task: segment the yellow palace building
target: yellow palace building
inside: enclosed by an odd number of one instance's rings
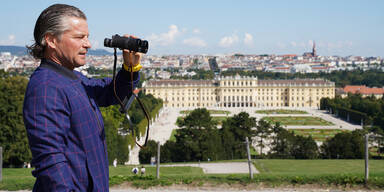
[[[145,82],[143,87],[146,94],[151,94],[157,98],[161,98],[164,102],[165,107],[256,107],[309,107],[318,108],[320,105],[320,99],[324,97],[335,98],[335,83],[324,79],[304,79],[282,80],[260,80],[256,77],[246,77],[236,76],[234,77],[219,77],[214,80],[150,80]]]

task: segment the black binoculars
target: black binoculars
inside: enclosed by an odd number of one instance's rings
[[[116,34],[117,35],[112,36],[112,39],[106,38],[104,40],[104,46],[107,47],[116,48],[125,49],[136,52],[147,53],[149,44],[147,40],[142,40],[137,38],[127,37],[123,37]]]

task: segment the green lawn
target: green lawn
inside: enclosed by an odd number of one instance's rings
[[[257,168],[261,173],[263,175],[302,175],[313,176],[330,175],[334,174],[338,175],[343,174],[352,174],[360,176],[364,176],[364,168],[365,164],[364,160],[299,160],[292,160],[270,159],[261,159],[259,160],[255,160],[254,163]],[[369,160],[370,175],[372,176],[384,178],[384,160]]]
[[[271,186],[277,186],[283,184],[293,185],[300,184],[312,184],[344,186],[351,185],[363,185],[364,177],[364,160],[289,160],[267,159],[254,160],[254,164],[261,173],[254,175],[254,180],[250,180],[247,174],[204,174],[201,168],[193,167],[160,167],[160,180],[156,180],[156,167],[152,166],[146,165],[146,174],[143,176],[134,176],[131,171],[134,166],[126,166],[120,165],[117,167],[110,167],[110,184],[111,186],[120,184],[124,182],[129,182],[134,186],[144,188],[155,186],[165,186],[175,184],[188,184],[192,186],[201,186],[205,183],[218,184],[228,184],[237,183],[243,185],[261,182]],[[31,174],[32,169],[14,168],[3,168],[3,180],[0,184],[0,190],[31,190],[35,179]],[[370,186],[374,188],[384,188],[384,160],[370,160]],[[239,160],[244,162],[246,160]]]
[[[160,167],[160,176],[184,176],[186,175],[191,176],[200,176],[204,174],[201,168],[193,167]],[[120,165],[115,168],[116,167],[110,167],[110,177],[116,176],[118,175],[129,176],[133,176],[132,172],[131,172],[134,166],[128,166]],[[156,176],[156,166],[145,165],[146,170],[146,174],[144,175],[149,175]]]
[[[212,120],[217,121],[219,125],[221,125],[223,121],[227,119],[229,117],[223,116],[214,116],[213,115]],[[178,119],[182,119],[185,117],[178,117]]]
[[[307,137],[312,136],[312,138],[316,141],[324,141],[328,138],[330,138],[334,137],[337,133],[346,132],[347,132],[347,130],[329,129],[290,129],[290,131],[293,131],[295,135],[299,135]]]
[[[176,136],[175,138],[176,130],[178,129],[173,129],[171,135],[169,139],[171,141],[176,142]]]
[[[218,122],[219,125],[222,125],[222,122],[226,120],[228,117],[219,117],[216,116],[212,117],[213,120]]]
[[[229,115],[230,113],[230,111],[220,110],[209,110],[207,111],[211,114],[224,114]],[[188,114],[192,111],[190,110],[184,110],[180,111],[180,114]]]
[[[325,125],[323,126],[335,125],[332,123],[324,120],[319,117],[309,117],[305,116],[301,117],[296,117],[288,116],[290,117],[272,116],[267,116],[269,117],[265,117],[261,118],[263,119],[274,124],[274,123],[279,122],[282,124],[280,125],[296,125],[300,126],[313,125]]]
[[[305,111],[295,110],[277,109],[274,109],[276,110],[259,110],[255,111],[255,113],[266,114],[309,114]]]
[[[2,176],[2,180],[0,183],[0,190],[9,190],[14,191],[16,190],[27,189],[31,190],[36,179],[32,176],[31,171],[34,169],[30,168],[31,169],[23,168],[3,168]]]

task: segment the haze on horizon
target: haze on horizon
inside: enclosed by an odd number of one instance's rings
[[[3,30],[0,31],[0,45],[14,45],[23,46],[32,44],[34,24],[41,11],[53,3],[64,3],[76,6],[85,12],[88,18],[91,42],[94,49],[110,49],[102,47],[104,38],[117,34],[131,33],[150,42],[150,49],[148,53],[153,55],[188,54],[227,54],[232,53],[255,54],[295,54],[299,55],[311,51],[314,40],[319,55],[330,56],[334,55],[345,56],[351,55],[360,56],[379,56],[384,57],[383,39],[384,29],[384,13],[382,9],[384,1],[374,0],[368,2],[356,0],[325,1],[288,1],[278,0],[269,2],[246,0],[241,1],[221,0],[205,1],[201,0],[191,1],[178,1],[174,0],[164,1],[149,0],[144,2],[138,1],[127,1],[121,0],[110,2],[86,0],[82,1],[68,0],[37,0],[33,1],[23,0],[3,1],[0,10],[0,17]]]

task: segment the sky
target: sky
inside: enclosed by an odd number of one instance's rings
[[[36,20],[41,12],[50,5],[57,3],[61,3],[73,5],[79,8],[87,15],[92,49],[101,49],[112,50],[103,46],[104,38],[110,38],[115,34],[131,34],[149,41],[149,49],[148,54],[155,55],[186,54],[205,54],[209,55],[238,53],[247,54],[294,54],[301,55],[312,50],[313,42],[316,42],[317,55],[330,56],[377,56],[384,57],[384,0],[268,0],[168,0],[113,0],[109,1],[87,0],[3,0],[0,4],[0,45],[15,45],[24,46],[33,44],[33,31]]]

